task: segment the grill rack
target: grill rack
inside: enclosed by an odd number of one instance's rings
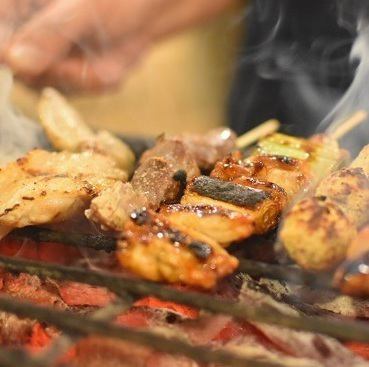
[[[369,342],[369,330],[366,323],[359,321],[355,321],[306,316],[301,314],[297,316],[286,315],[268,307],[252,307],[195,292],[185,292],[152,282],[72,267],[51,264],[35,261],[17,259],[0,256],[0,267],[16,272],[23,272],[44,278],[48,277],[58,280],[69,280],[99,286],[103,286],[116,293],[120,300],[124,300],[124,305],[131,304],[136,297],[151,295],[170,301],[182,303],[215,313],[220,313],[230,315],[238,319],[268,323],[296,329],[321,333],[344,340]],[[0,310],[52,324],[68,334],[76,335],[87,335],[91,333],[133,342],[153,348],[159,351],[184,355],[200,362],[226,363],[227,366],[234,367],[251,365],[257,367],[280,367],[280,364],[259,361],[241,357],[224,350],[215,350],[194,346],[179,339],[170,339],[148,331],[140,331],[113,325],[105,320],[89,318],[63,311],[59,311],[26,303],[20,302],[5,296],[0,296]],[[20,360],[2,350],[0,354],[0,365],[9,366],[18,366]],[[49,357],[46,361],[33,358],[29,365],[34,366],[45,366],[50,365]],[[4,357],[7,362],[3,364]],[[26,357],[21,355],[22,360]]]
[[[57,280],[68,280],[107,288],[117,295],[121,312],[132,304],[135,299],[144,296],[154,296],[163,300],[181,303],[213,313],[226,314],[240,320],[247,320],[279,325],[284,327],[324,334],[343,340],[369,342],[369,328],[365,322],[340,319],[327,319],[316,316],[308,316],[301,314],[294,316],[283,314],[271,307],[253,307],[196,292],[181,291],[153,282],[116,275],[108,272],[96,271],[35,261],[0,256],[0,267],[13,272],[21,272]],[[194,346],[179,339],[169,339],[149,331],[134,330],[112,324],[109,309],[115,305],[108,305],[107,315],[101,318],[98,314],[91,317],[85,317],[68,312],[55,310],[17,301],[6,296],[0,296],[0,310],[52,324],[67,334],[63,343],[58,346],[58,338],[52,351],[41,358],[28,357],[26,354],[0,349],[0,365],[12,367],[22,365],[41,367],[52,365],[78,338],[92,333],[137,343],[164,352],[183,355],[202,363],[223,363],[231,367],[247,366],[264,367],[279,367],[283,365],[274,363],[241,357],[226,350]],[[253,277],[263,277],[323,287],[331,289],[331,278],[322,278],[295,268],[273,265],[240,259],[240,272],[244,272]],[[40,241],[65,243],[74,246],[82,246],[110,252],[115,250],[115,239],[102,236],[96,236],[77,234],[67,234],[41,229],[26,229],[16,233],[16,236],[27,237]],[[103,309],[98,311],[103,313],[107,310]]]

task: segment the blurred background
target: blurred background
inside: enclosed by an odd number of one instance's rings
[[[243,19],[246,6],[244,1],[235,4],[216,19],[172,36],[156,44],[143,59],[128,75],[117,90],[100,93],[80,93],[68,97],[93,127],[105,128],[126,135],[157,135],[163,133],[176,133],[182,131],[203,131],[216,126],[228,124],[227,107],[232,78],[244,31]],[[29,116],[36,118],[36,110],[38,91],[18,81],[13,94],[13,100],[18,107]]]

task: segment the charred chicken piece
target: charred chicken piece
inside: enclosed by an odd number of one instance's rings
[[[150,208],[156,209],[163,203],[171,203],[178,200],[185,182],[199,175],[200,171],[193,157],[189,152],[186,146],[182,141],[175,139],[167,139],[163,136],[158,139],[157,143],[154,147],[143,154],[138,167],[134,174],[131,182],[134,189],[138,194],[146,197]]]
[[[367,226],[361,230],[357,236],[353,240],[348,248],[346,259],[344,263],[340,265],[335,274],[335,286],[340,289],[343,293],[354,296],[369,296],[369,227]]]
[[[234,182],[240,184],[249,182],[250,178],[254,178],[261,181],[271,182],[284,189],[290,199],[309,183],[310,176],[305,162],[301,160],[284,156],[253,156],[245,160],[241,160],[238,152],[232,155],[217,163],[211,174],[211,177]]]
[[[250,215],[237,211],[227,209],[221,206],[203,205],[183,205],[177,204],[162,207],[160,213],[164,215],[171,224],[184,226],[195,229],[203,234],[216,241],[221,245],[225,247],[232,242],[238,241],[248,237],[254,233],[254,224]]]
[[[183,284],[209,289],[216,285],[217,280],[230,274],[238,267],[237,259],[228,254],[221,246],[211,239],[193,229],[180,225],[173,225],[163,216],[148,210],[138,212],[131,213],[132,220],[126,223],[123,239],[118,242],[118,249],[117,256],[123,267],[144,278],[149,280]]]
[[[251,179],[240,184],[205,176],[201,176],[194,179],[188,186],[184,196],[181,201],[181,205],[208,205],[239,213],[243,216],[250,218],[250,225],[254,226],[254,234],[260,234],[265,233],[271,229],[277,224],[280,213],[282,209],[286,204],[286,195],[284,191],[276,185],[268,182],[259,181],[255,179]]]
[[[86,181],[98,191],[110,186],[117,181],[124,181],[128,178],[126,172],[118,168],[114,160],[106,156],[91,152],[76,153],[62,152],[58,153],[37,149],[30,152],[24,157],[18,160],[17,163],[21,169],[31,176],[66,176],[77,179]]]
[[[356,236],[356,227],[345,214],[340,207],[333,202],[325,200],[325,198],[312,197],[303,200],[294,206],[284,219],[279,236],[288,254],[297,264],[306,269],[317,271],[331,270],[341,262],[345,257],[349,242]]]
[[[92,200],[90,207],[86,212],[87,218],[101,225],[102,229],[120,232],[124,230],[125,223],[130,219],[130,214],[134,211],[148,206],[147,198],[143,195],[140,195],[135,191],[130,183],[116,182],[114,185],[102,191],[99,196],[98,196]]]

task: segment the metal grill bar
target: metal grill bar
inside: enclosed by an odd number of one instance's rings
[[[160,352],[186,356],[201,363],[212,363],[223,364],[229,367],[282,367],[280,363],[264,362],[239,356],[223,349],[216,350],[205,347],[192,345],[178,338],[172,336],[168,338],[152,332],[132,329],[122,327],[103,321],[81,316],[70,312],[56,310],[44,307],[36,306],[30,303],[16,301],[12,298],[4,296],[0,296],[0,309],[6,312],[12,313],[21,317],[25,317],[34,319],[51,324],[68,333],[75,334],[82,336],[95,335],[118,339],[128,342],[136,343],[156,350]],[[36,363],[34,367],[40,367]]]
[[[61,266],[57,265],[5,257],[0,256],[0,266],[12,271],[25,272],[30,274],[62,280],[68,280],[106,287],[123,298],[127,293],[137,296],[155,296],[162,299],[192,306],[212,312],[230,315],[238,319],[267,323],[295,329],[325,334],[339,339],[353,341],[369,342],[369,329],[367,323],[351,320],[327,319],[320,317],[311,317],[303,315],[287,315],[273,308],[265,306],[254,307],[240,303],[224,300],[200,293],[179,291],[156,283],[92,271],[78,268]]]
[[[287,281],[293,283],[306,285],[324,289],[332,289],[332,277],[320,273],[319,278],[314,274],[289,266],[282,266],[243,259],[239,259],[240,263],[237,271],[248,274],[253,277],[262,277],[279,280]],[[32,227],[13,231],[12,237],[24,239],[29,238],[38,242],[55,242],[77,247],[84,247],[109,252],[116,250],[116,239],[103,235],[91,235],[75,233],[69,233],[59,232],[41,228],[36,228]]]

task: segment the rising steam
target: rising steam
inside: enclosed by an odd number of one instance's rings
[[[4,68],[0,68],[0,166],[20,157],[33,148],[45,146],[46,141],[41,127],[16,111],[11,104],[10,99],[10,95],[13,84],[13,77],[9,70]]]

